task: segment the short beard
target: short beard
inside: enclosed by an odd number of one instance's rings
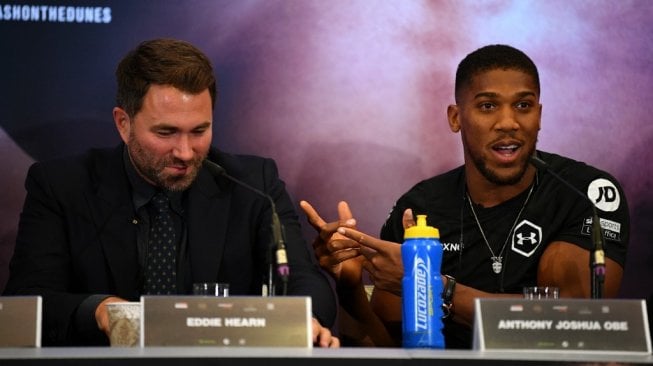
[[[487,167],[485,160],[481,157],[472,157],[474,164],[481,174],[490,182],[496,185],[503,186],[507,186],[517,184],[523,177],[528,167],[528,161],[523,163],[519,171],[515,174],[511,176],[507,177],[501,177],[493,170]]]
[[[180,176],[168,176],[164,174],[164,170],[165,166],[177,161],[172,157],[165,157],[158,160],[146,151],[131,134],[130,136],[128,149],[131,160],[136,169],[144,178],[157,186],[170,191],[185,191],[193,182],[198,174],[205,156],[199,156],[187,163],[182,163],[190,168],[188,174]]]
[[[469,145],[466,140],[466,135],[462,134],[463,147],[466,151],[467,155],[471,158],[473,163],[476,168],[482,175],[486,179],[493,184],[500,186],[507,186],[517,184],[522,179],[526,172],[528,167],[529,161],[528,159],[525,160],[517,173],[508,177],[502,177],[497,174],[496,171],[491,169],[487,166],[486,161],[482,155],[478,156],[474,155],[469,148]],[[526,156],[530,156],[534,154],[536,148],[535,144]]]

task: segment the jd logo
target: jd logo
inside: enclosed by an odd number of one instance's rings
[[[610,212],[617,210],[620,204],[620,197],[619,192],[614,184],[610,181],[602,177],[591,182],[587,190],[587,195],[591,201],[595,203],[596,207],[603,211]]]
[[[522,220],[515,228],[512,240],[512,251],[520,254],[526,257],[530,257],[536,250],[542,239],[542,231],[540,227],[527,220]]]
[[[616,192],[617,192],[615,188],[607,186],[601,186],[603,187],[599,187],[599,196],[596,200],[595,203],[597,203],[601,201],[610,202],[614,202],[616,199]]]

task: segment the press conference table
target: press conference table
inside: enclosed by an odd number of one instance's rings
[[[430,366],[445,365],[586,365],[609,364],[614,365],[653,364],[653,358],[650,354],[632,355],[611,353],[531,352],[488,352],[457,350],[410,350],[398,348],[342,348],[338,349],[270,348],[230,348],[196,347],[97,348],[0,348],[0,366],[19,365],[154,365],[158,366],[179,365],[191,366],[214,365],[241,365],[288,366],[301,365],[320,366],[325,365],[334,366],[426,365]]]

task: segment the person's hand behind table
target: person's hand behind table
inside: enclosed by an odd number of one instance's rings
[[[338,337],[333,336],[329,329],[322,326],[316,318],[312,318],[312,337],[314,345],[323,348],[340,348],[340,341]]]
[[[111,296],[104,299],[97,307],[95,311],[95,316],[97,324],[99,329],[103,332],[109,337],[110,335],[110,331],[108,311],[106,305],[106,304],[118,302],[126,302],[127,300],[115,296]]]
[[[300,206],[305,213],[310,224],[314,227],[318,234],[313,243],[315,254],[321,267],[334,278],[338,285],[350,286],[351,287],[361,283],[362,277],[362,263],[365,259],[360,254],[360,247],[358,243],[338,233],[337,231],[339,227],[355,228],[356,222],[347,203],[343,201],[338,203],[338,221],[331,222],[327,223],[307,201],[300,201]]]

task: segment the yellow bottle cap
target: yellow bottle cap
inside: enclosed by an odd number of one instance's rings
[[[438,238],[440,237],[438,229],[431,226],[427,226],[426,221],[427,215],[417,215],[417,224],[405,230],[404,239],[415,238]]]

